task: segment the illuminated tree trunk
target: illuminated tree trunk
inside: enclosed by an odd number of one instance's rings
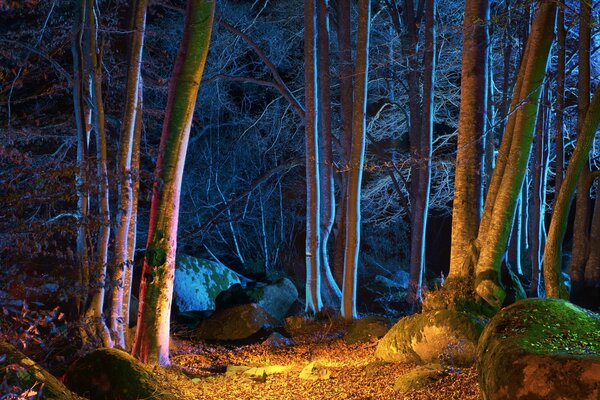
[[[304,39],[305,71],[305,100],[306,116],[305,120],[306,166],[306,289],[306,311],[312,314],[319,312],[322,306],[321,295],[320,246],[320,191],[319,180],[318,109],[317,52],[317,31],[316,0],[305,0],[305,35]]]
[[[482,209],[483,183],[482,176],[487,96],[488,43],[489,38],[487,25],[489,21],[489,0],[467,0],[464,13],[461,87],[461,97],[459,117],[455,180],[452,221],[451,254],[449,278],[473,276],[474,260],[471,254],[477,234]]]
[[[80,293],[76,299],[76,304],[78,316],[82,314],[85,308],[90,280],[90,254],[87,239],[89,235],[88,222],[89,192],[88,171],[89,133],[85,119],[85,105],[84,96],[87,78],[84,67],[83,51],[82,47],[85,21],[85,0],[83,0],[75,6],[77,18],[72,38],[73,78],[73,97],[77,134],[77,160],[78,172],[76,178],[78,217],[77,244],[77,255],[79,263],[78,274],[78,281]]]
[[[486,200],[478,237],[478,241],[481,249],[475,271],[476,275],[475,289],[477,294],[492,306],[500,308],[506,295],[500,284],[500,268],[513,218],[517,197],[521,189],[531,147],[540,91],[545,74],[548,56],[553,37],[556,6],[553,2],[539,2],[520,69],[511,107],[513,111],[509,117],[498,157],[498,162],[493,174]]]
[[[586,297],[590,297],[592,301],[591,305],[595,306],[599,295],[600,297],[600,246],[596,245],[590,246],[589,255],[585,266],[583,290]],[[600,195],[597,191],[594,210],[591,227],[590,238],[590,243],[600,243]]]
[[[142,53],[146,18],[147,0],[137,0],[132,7],[134,14],[132,28],[130,55],[126,90],[125,107],[122,125],[118,159],[119,197],[119,207],[117,217],[117,228],[115,238],[115,260],[112,266],[111,310],[110,327],[112,338],[117,346],[125,348],[124,324],[128,322],[123,319],[124,294],[126,276],[131,268],[133,261],[130,257],[128,242],[133,212],[133,191],[132,160],[137,117],[137,113],[141,111],[138,106],[141,75]]]
[[[320,251],[323,291],[329,304],[339,304],[341,297],[341,291],[333,276],[329,260],[328,244],[335,218],[335,199],[333,169],[333,158],[331,124],[330,83],[329,60],[329,29],[328,0],[318,0],[317,24],[318,28],[318,59],[317,63],[318,79],[319,129],[319,153],[320,159],[319,166],[321,199],[320,200]]]
[[[102,93],[102,43],[98,43],[98,6],[95,0],[87,0],[86,8],[88,33],[87,39],[89,62],[92,80],[91,88],[93,123],[96,139],[96,156],[97,176],[99,183],[98,201],[99,211],[99,226],[96,254],[94,262],[95,266],[91,281],[91,300],[86,313],[86,318],[92,330],[92,335],[98,337],[106,347],[113,347],[113,342],[103,317],[103,313],[110,232],[110,217],[107,154],[104,108]]]
[[[584,280],[584,271],[589,252],[590,204],[590,197],[589,192],[592,181],[589,166],[587,162],[577,182],[575,214],[573,226],[573,241],[571,262],[569,267],[574,299],[578,299]],[[589,105],[589,97],[591,92],[590,79],[590,55],[591,33],[591,8],[588,1],[581,1],[580,8],[579,38],[578,93],[578,131],[581,132],[583,121]]]
[[[546,294],[550,297],[568,298],[568,293],[563,282],[561,270],[562,243],[567,227],[569,213],[576,184],[587,164],[589,154],[597,128],[600,122],[600,84],[596,89],[590,105],[581,126],[575,149],[571,157],[553,212],[544,254],[544,274]]]
[[[556,84],[556,90],[555,139],[556,164],[555,177],[555,201],[561,186],[564,176],[564,150],[563,127],[563,122],[565,82],[565,42],[566,38],[565,25],[564,0],[559,0],[557,23],[557,61]]]
[[[188,140],[199,86],[209,46],[215,5],[214,0],[188,0],[182,41],[179,49],[170,83],[166,110],[155,174],[151,207],[147,247],[141,279],[137,329],[132,351],[133,355],[148,363],[169,364],[169,328],[175,266],[180,192]]]

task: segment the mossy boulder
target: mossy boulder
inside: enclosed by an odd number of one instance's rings
[[[484,399],[489,400],[511,399],[578,400],[600,400],[600,315],[591,312],[576,306],[566,301],[555,299],[525,299],[503,309],[489,321],[480,339],[478,349],[478,364],[479,380]]]
[[[364,318],[354,321],[344,336],[344,341],[350,344],[373,341],[383,337],[390,329],[390,323],[386,318],[378,316],[369,316]]]
[[[40,398],[51,400],[78,400],[82,398],[72,392],[55,377],[32,360],[8,343],[0,342],[0,382],[6,382],[7,386],[5,387],[0,386],[0,393],[3,389],[7,390],[12,387],[18,388],[21,392],[32,388],[39,393],[41,392]],[[11,397],[7,391],[8,398],[17,398],[20,393],[14,393],[16,397]]]
[[[174,397],[165,386],[161,385],[162,381],[149,367],[127,353],[117,349],[101,348],[86,355],[75,362],[68,370],[65,376],[65,385],[73,391],[92,400],[110,400],[143,399],[149,398],[156,399],[170,399]]]
[[[261,307],[255,304],[245,304],[242,305],[217,311],[209,318],[203,321],[193,335],[199,339],[219,341],[237,341],[256,338],[257,339],[264,338],[276,327],[281,324]]]
[[[385,361],[425,364],[439,362],[451,365],[471,365],[475,362],[477,343],[486,321],[467,313],[447,309],[441,310],[429,311],[401,318],[379,342],[374,356]]]
[[[240,282],[239,276],[233,271],[222,264],[214,261],[206,260],[182,254],[178,254],[176,262],[175,280],[174,281],[175,304],[180,312],[204,310],[215,310],[215,300],[218,294],[226,290],[233,285]]]
[[[282,278],[270,284],[261,284],[253,286],[242,287],[240,283],[232,286],[218,295],[215,301],[216,309],[220,310],[244,304],[249,304],[254,303],[266,310],[273,317],[278,320],[283,321],[291,307],[298,297],[298,292],[292,281],[286,278]]]
[[[445,372],[443,368],[440,364],[426,364],[428,365],[417,366],[417,367],[402,375],[395,381],[394,390],[400,393],[405,393],[411,391],[424,389],[426,387],[442,378],[444,376]]]

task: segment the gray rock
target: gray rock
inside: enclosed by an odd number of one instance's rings
[[[275,319],[261,307],[255,304],[246,304],[218,311],[209,318],[203,321],[193,335],[199,339],[223,341],[236,341],[250,338],[261,332],[268,332],[279,325],[279,322]]]
[[[175,302],[180,312],[206,310],[215,310],[215,300],[218,294],[226,290],[233,285],[241,283],[239,277],[235,272],[221,264],[214,261],[205,260],[186,255],[178,255],[177,259],[174,284]]]

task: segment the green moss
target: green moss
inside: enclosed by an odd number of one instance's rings
[[[452,310],[465,313],[479,317],[484,320],[494,315],[496,311],[490,305],[483,301],[475,294],[473,280],[472,278],[452,278],[447,280],[440,289],[427,292],[424,297],[423,311]]]

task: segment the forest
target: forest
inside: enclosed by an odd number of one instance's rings
[[[600,137],[600,0],[0,0],[0,400],[59,399],[322,399],[599,400],[600,391]]]

